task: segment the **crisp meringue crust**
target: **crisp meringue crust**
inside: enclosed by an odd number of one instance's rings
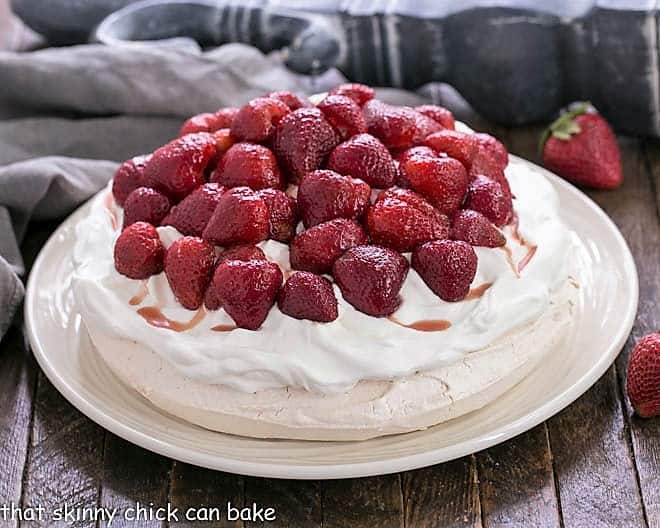
[[[333,323],[317,323],[288,317],[274,307],[260,330],[213,331],[213,327],[229,327],[234,322],[222,309],[204,314],[197,326],[181,332],[152,326],[137,312],[140,308],[156,306],[170,319],[182,322],[191,321],[197,314],[183,308],[173,296],[164,274],[153,276],[144,285],[119,274],[113,264],[113,245],[119,233],[115,226],[121,225],[121,210],[114,205],[109,189],[95,197],[89,216],[78,225],[74,257],[73,291],[84,321],[103,330],[111,338],[132,341],[154,351],[186,376],[201,383],[218,384],[249,393],[289,386],[320,393],[336,393],[348,390],[361,380],[388,380],[443,367],[492,344],[502,337],[538,319],[548,308],[552,292],[565,283],[568,273],[565,265],[573,243],[573,236],[560,219],[558,198],[550,183],[539,173],[514,158],[505,170],[515,196],[514,209],[518,218],[518,229],[508,225],[504,230],[507,240],[506,248],[475,248],[479,261],[473,285],[476,298],[455,303],[444,302],[431,292],[414,270],[410,270],[401,292],[402,304],[390,319],[369,317],[344,301],[336,285],[340,316]],[[285,274],[290,269],[287,245],[270,240],[259,244],[269,259],[279,264]],[[421,321],[449,321],[450,327],[442,331],[419,331],[405,326]],[[182,235],[173,227],[161,227],[157,229],[166,248]]]

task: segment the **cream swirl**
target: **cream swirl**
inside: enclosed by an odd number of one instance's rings
[[[506,172],[515,196],[514,205],[519,221],[519,231],[506,227],[507,248],[477,248],[478,268],[472,288],[491,284],[481,296],[455,303],[444,302],[432,293],[412,268],[401,291],[402,304],[392,319],[370,317],[356,310],[342,298],[341,293],[335,285],[339,306],[339,318],[331,323],[319,323],[287,317],[274,306],[260,330],[213,331],[213,327],[233,325],[233,321],[222,309],[207,313],[195,327],[179,332],[151,325],[137,312],[142,307],[158,306],[164,315],[175,321],[191,321],[197,314],[181,307],[172,294],[164,273],[151,277],[143,288],[140,282],[121,276],[113,266],[113,246],[118,233],[107,210],[108,202],[118,215],[107,189],[94,198],[89,215],[78,224],[74,256],[75,271],[73,281],[74,295],[83,319],[104,329],[109,336],[139,343],[155,351],[190,378],[210,384],[222,384],[247,393],[287,386],[323,393],[346,391],[361,380],[387,380],[449,364],[469,353],[482,349],[503,336],[538,318],[548,308],[550,295],[567,277],[565,260],[572,243],[572,235],[560,219],[558,198],[552,186],[542,174],[516,158],[512,158]],[[274,241],[259,244],[270,259],[279,264],[285,272],[289,269],[288,246]],[[450,327],[443,331],[421,331],[403,326],[421,321],[450,321]],[[159,227],[158,231],[166,248],[182,235],[173,227]]]

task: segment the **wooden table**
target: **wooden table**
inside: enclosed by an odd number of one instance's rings
[[[74,507],[103,505],[124,508],[136,502],[188,506],[260,503],[277,509],[277,520],[267,526],[316,527],[512,527],[660,527],[660,419],[644,421],[635,417],[624,395],[626,362],[632,345],[640,336],[660,328],[658,301],[660,294],[660,143],[621,137],[620,141],[624,160],[625,182],[619,191],[588,193],[613,219],[627,239],[637,263],[640,279],[640,308],[633,334],[616,362],[590,391],[561,413],[527,433],[494,448],[441,465],[404,473],[371,478],[334,481],[285,481],[244,477],[201,469],[155,455],[113,436],[76,411],[51,385],[36,365],[19,329],[11,330],[0,345],[0,505],[7,502],[51,508],[66,503]],[[507,130],[490,128],[506,142],[512,152],[538,162],[535,150],[540,127]],[[30,229],[23,248],[26,260],[30,263],[55,225],[36,224]],[[119,520],[113,526],[164,526],[159,521],[130,523]],[[199,526],[244,526],[240,523],[211,522]],[[76,526],[96,526],[95,522],[80,522]],[[27,526],[54,526],[48,521]],[[0,527],[18,525],[0,520]]]

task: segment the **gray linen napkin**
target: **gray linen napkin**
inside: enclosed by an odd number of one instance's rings
[[[240,44],[229,44],[204,53],[193,46],[154,45],[115,47],[93,45],[49,49],[28,53],[0,52],[0,339],[4,334],[22,301],[24,270],[19,248],[30,220],[62,218],[101,188],[112,176],[118,162],[141,153],[149,152],[175,136],[185,117],[224,106],[239,106],[249,99],[273,90],[290,90],[302,93],[321,92],[345,80],[336,70],[313,79],[297,75],[285,69],[277,54],[265,55],[254,48]],[[420,96],[400,91],[385,91],[382,98],[414,105],[420,102]]]

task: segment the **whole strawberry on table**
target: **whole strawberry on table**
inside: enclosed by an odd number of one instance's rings
[[[503,171],[509,162],[506,148],[491,135],[457,132],[452,114],[441,106],[425,105],[416,108],[386,104],[376,99],[370,86],[347,83],[332,90],[315,105],[307,99],[288,92],[275,92],[253,99],[240,108],[228,108],[195,116],[184,123],[178,137],[149,155],[126,161],[116,172],[112,191],[117,204],[124,207],[124,226],[115,246],[115,269],[132,279],[144,279],[163,270],[176,299],[189,310],[224,308],[240,328],[258,330],[273,306],[292,317],[327,323],[339,317],[333,281],[345,299],[358,310],[375,317],[389,316],[400,306],[399,293],[411,265],[401,253],[410,252],[412,265],[434,294],[448,302],[464,299],[477,270],[477,256],[472,246],[500,247],[506,243],[501,228],[514,219],[511,190]],[[288,244],[292,272],[286,278],[277,264],[270,262],[257,244],[269,239]],[[174,226],[183,236],[165,250],[156,231],[157,226]]]

